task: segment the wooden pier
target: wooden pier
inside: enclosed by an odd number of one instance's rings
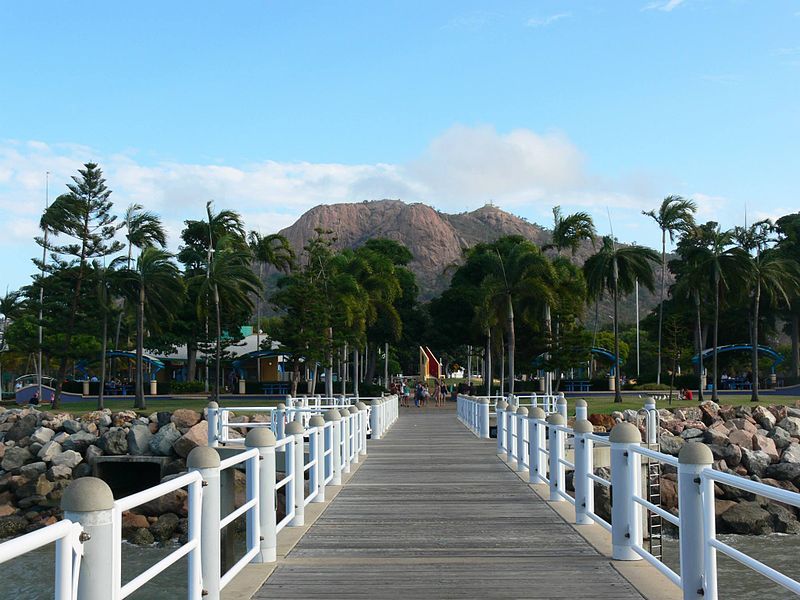
[[[404,409],[399,419],[382,440],[370,442],[368,459],[284,559],[280,561],[255,598],[545,598],[642,599],[642,595],[616,569],[612,560],[598,551],[495,455],[496,440],[479,440],[456,420],[453,409],[411,409]]]

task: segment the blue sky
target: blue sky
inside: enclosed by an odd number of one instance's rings
[[[83,161],[96,160],[104,169],[118,209],[136,200],[163,215],[175,240],[184,219],[200,217],[207,199],[242,212],[250,226],[268,232],[287,225],[314,204],[384,198],[423,201],[451,213],[474,209],[488,201],[548,226],[552,205],[592,212],[601,231],[608,231],[607,206],[619,238],[657,245],[659,232],[639,212],[656,206],[666,194],[681,194],[697,199],[702,219],[716,219],[728,227],[741,222],[746,208],[753,219],[800,210],[800,0],[643,0],[639,1],[417,2],[396,2],[33,2],[5,4],[0,20],[0,287],[25,284],[36,249],[31,240],[44,198],[44,172],[50,170],[53,196]]]

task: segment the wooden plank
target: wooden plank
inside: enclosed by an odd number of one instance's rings
[[[614,569],[609,559],[603,557],[495,457],[495,442],[477,439],[458,423],[452,410],[411,410],[407,410],[382,441],[370,441],[366,462],[265,583],[256,598],[584,598],[589,588],[593,598],[641,599],[641,595]]]

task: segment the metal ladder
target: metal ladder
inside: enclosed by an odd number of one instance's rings
[[[661,516],[651,511],[647,511],[647,523],[649,539],[649,552],[658,560],[662,560],[662,544],[663,520]],[[661,506],[661,463],[648,458],[647,463],[647,492],[649,502],[657,506]]]
[[[647,509],[646,513],[649,551],[657,560],[662,560],[663,517]],[[647,471],[646,492],[648,501],[657,506],[661,507],[661,463],[647,456],[646,467]],[[647,432],[647,447],[656,451],[660,451],[657,434],[659,425],[659,414],[657,409],[649,410],[643,410],[645,417],[645,425]],[[652,435],[648,428],[651,423],[655,427],[655,431]],[[651,439],[655,439],[655,443],[649,443]]]

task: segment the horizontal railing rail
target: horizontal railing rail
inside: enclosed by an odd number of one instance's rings
[[[78,573],[80,568],[84,531],[80,524],[66,518],[56,523],[1,543],[0,544],[0,564],[10,561],[31,552],[55,543],[55,557],[54,596],[55,600],[75,600],[77,596]]]
[[[199,473],[190,472],[145,490],[114,501],[113,512],[113,525],[112,570],[115,590],[113,598],[124,599],[184,557],[188,557],[189,565],[188,571],[187,598],[198,599],[202,596],[200,550],[200,521],[202,496],[201,491],[202,479]],[[187,541],[169,554],[124,585],[122,583],[121,569],[122,555],[122,517],[123,513],[183,488],[188,488],[188,510],[189,528]]]

